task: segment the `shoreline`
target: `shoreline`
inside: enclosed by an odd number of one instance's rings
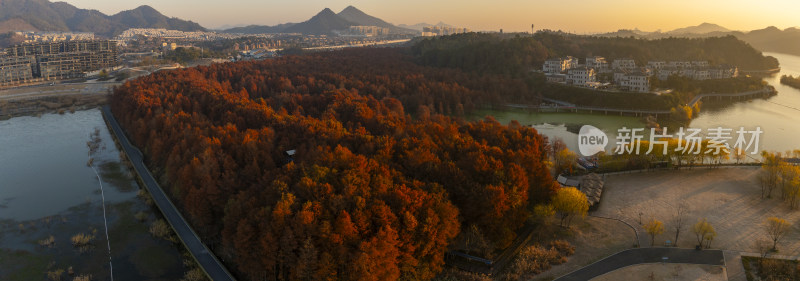
[[[78,84],[63,84],[31,86],[26,86],[11,88],[0,90],[0,120],[4,120],[20,116],[37,116],[42,114],[51,112],[60,114],[68,111],[72,112],[78,110],[89,109],[107,104],[108,98],[112,89],[120,83],[80,83]]]
[[[777,68],[761,70],[740,70],[741,73],[756,74],[771,74],[778,73],[781,71],[781,67],[777,67]]]
[[[0,101],[0,120],[7,120],[15,117],[30,116],[41,116],[42,114],[53,113],[63,114],[67,112],[71,113],[76,111],[87,110],[95,108],[99,108],[108,103],[108,97],[106,94],[100,95],[91,95],[80,94],[76,95],[71,95],[55,96],[24,100]]]
[[[671,115],[671,110],[657,110],[622,108],[612,108],[588,106],[576,105],[570,104],[570,106],[559,105],[551,106],[506,103],[498,105],[496,109],[503,110],[517,109],[533,111],[541,113],[583,113],[603,115],[614,115],[634,117],[658,116]],[[749,100],[755,98],[762,98],[776,95],[777,91],[773,88],[769,87],[765,87],[759,90],[734,93],[710,93],[698,94],[688,105],[692,107],[706,98],[715,98],[715,100],[722,100],[726,98],[730,101],[736,101]],[[568,102],[551,99],[547,101],[564,104],[569,104]]]

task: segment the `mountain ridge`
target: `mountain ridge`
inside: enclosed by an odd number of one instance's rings
[[[732,30],[726,28],[716,24],[704,22],[699,25],[695,26],[691,26],[680,28],[671,31],[665,32],[668,34],[702,34],[716,32],[731,32]]]
[[[346,29],[351,26],[357,25],[339,16],[330,9],[329,8],[325,8],[307,21],[292,25],[283,30],[286,33],[300,33],[308,35],[334,35],[334,31]]]
[[[247,34],[270,33],[300,33],[310,35],[336,35],[338,31],[344,30],[352,26],[376,26],[390,29],[390,33],[401,34],[414,34],[418,31],[410,29],[396,26],[381,19],[368,14],[351,5],[338,13],[334,13],[331,9],[325,8],[306,21],[298,23],[285,23],[272,26],[264,25],[250,25],[243,27],[237,27],[223,30],[220,32],[229,33],[242,33]]]
[[[83,9],[64,2],[51,2],[47,0],[0,0],[0,32],[21,31],[53,31],[92,32],[101,36],[112,37],[129,28],[162,28],[186,31],[207,31],[202,26],[194,22],[166,16],[148,5],[143,5],[131,10],[122,11],[113,15],[108,15],[93,9]]]
[[[775,52],[800,56],[800,29],[794,27],[790,27],[782,30],[774,26],[769,26],[762,29],[757,29],[749,31],[734,31],[715,24],[708,23],[704,23],[697,26],[691,26],[666,32],[662,32],[658,31],[654,32],[636,31],[622,29],[615,32],[597,34],[594,36],[611,37],[632,37],[648,39],[657,39],[669,37],[682,37],[695,38],[716,37],[733,36],[749,44],[755,48],[763,52]],[[704,30],[709,31],[702,33],[697,30]],[[717,29],[707,27],[719,27]]]

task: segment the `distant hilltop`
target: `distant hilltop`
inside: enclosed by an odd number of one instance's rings
[[[257,25],[253,25],[233,28],[221,31],[227,33],[240,33],[249,34],[272,33],[301,33],[307,35],[336,35],[354,26],[371,26],[384,29],[390,34],[419,34],[420,32],[416,30],[396,26],[376,17],[367,14],[353,6],[349,6],[338,13],[336,13],[327,7],[308,20],[300,23],[287,23],[273,26]]]
[[[141,6],[135,9],[120,12],[110,16],[95,10],[81,9],[64,2],[52,2],[45,0],[0,0],[0,34],[12,31],[57,31],[90,32],[107,37],[113,37],[130,28],[160,28],[184,31],[206,31],[206,29],[194,22],[168,17],[149,6]]]

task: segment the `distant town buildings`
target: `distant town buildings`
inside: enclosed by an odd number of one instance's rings
[[[218,39],[225,36],[219,33],[213,32],[193,31],[189,32],[176,30],[159,29],[151,28],[133,28],[124,31],[115,38],[119,40],[129,40],[137,38],[138,36],[149,37],[173,39],[181,39],[198,40],[200,41]]]
[[[24,43],[39,43],[50,42],[73,41],[79,41],[94,40],[95,38],[94,33],[86,32],[51,32],[29,31],[23,32],[17,32],[17,34],[27,37]]]
[[[366,36],[370,37],[373,36],[377,36],[388,35],[390,32],[389,28],[380,27],[376,26],[350,26],[347,31],[346,35]]]
[[[466,28],[457,27],[435,26],[428,27],[423,28],[422,36],[438,36],[455,34],[466,33],[470,32],[470,30]]]
[[[31,43],[12,46],[5,49],[5,54],[0,57],[0,86],[8,86],[40,81],[85,77],[85,73],[118,65],[116,42],[104,40],[93,40],[91,41],[68,41],[44,43]]]

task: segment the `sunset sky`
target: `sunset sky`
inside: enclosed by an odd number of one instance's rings
[[[451,1],[395,0],[346,1],[298,0],[126,0],[64,0],[80,8],[96,9],[108,14],[135,8],[140,5],[150,5],[166,15],[194,21],[208,28],[216,28],[227,25],[255,24],[272,25],[280,23],[305,21],[327,6],[337,13],[349,5],[394,24],[437,23],[441,21],[452,25],[468,27],[474,30],[485,30],[528,31],[531,24],[535,24],[537,29],[558,29],[580,33],[603,32],[636,28],[647,31],[660,29],[665,31],[706,22],[715,23],[734,30],[746,30],[759,29],[772,25],[781,28],[800,26],[800,19],[796,16],[800,8],[800,2],[793,0],[774,0],[754,1],[732,0],[606,0],[602,1],[588,0],[537,1],[531,0],[473,0]]]

